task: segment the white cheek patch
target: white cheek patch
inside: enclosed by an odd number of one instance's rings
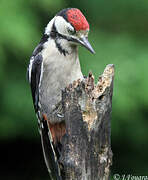
[[[55,24],[56,28],[59,33],[67,35],[68,34],[69,34],[67,30],[69,29],[67,28],[72,29],[73,28],[70,23],[69,23],[61,16],[57,16],[55,19]]]

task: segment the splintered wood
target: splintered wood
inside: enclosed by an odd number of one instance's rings
[[[85,99],[83,95],[83,97],[79,102],[79,103],[81,106],[83,118],[84,121],[87,122],[88,128],[90,131],[93,126],[95,122],[97,119],[97,112],[95,104],[95,102],[97,98],[102,99],[104,98],[103,92],[104,93],[106,88],[111,86],[112,81],[114,76],[114,65],[110,64],[105,69],[102,75],[100,76],[99,76],[97,85],[95,85],[93,73],[92,75],[91,71],[85,81],[85,89],[84,89],[87,94],[84,95],[86,95]],[[86,102],[81,102],[84,101]],[[84,106],[85,104],[85,108]]]
[[[112,163],[112,156],[110,136],[111,136],[110,122],[112,109],[112,97],[113,89],[114,69],[114,65],[110,64],[111,65],[107,65],[102,75],[99,76],[97,84],[95,84],[93,74],[89,73],[88,77],[83,80],[84,81],[79,80],[75,81],[66,88],[62,93],[62,110],[66,126],[66,135],[63,137],[61,142],[62,146],[62,150],[60,155],[59,162],[63,168],[62,169],[62,174],[63,180],[109,180],[110,167]]]

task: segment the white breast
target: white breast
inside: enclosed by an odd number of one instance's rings
[[[69,50],[70,54],[69,54],[65,56],[59,52],[54,42],[54,40],[50,40],[50,42],[45,43],[45,47],[42,53],[43,57],[43,69],[42,78],[40,84],[40,94],[39,99],[40,97],[41,108],[43,112],[47,114],[49,117],[49,113],[54,109],[56,104],[61,100],[61,90],[67,86],[75,80],[83,78],[78,57],[77,48],[73,48]]]

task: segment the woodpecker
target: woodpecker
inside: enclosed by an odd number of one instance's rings
[[[38,120],[40,134],[45,162],[49,172],[51,179],[61,180],[59,165],[57,160],[56,147],[61,138],[65,133],[65,125],[63,121],[59,121],[53,122],[50,118],[51,113],[56,109],[56,105],[61,101],[61,90],[66,87],[75,80],[83,79],[83,73],[82,75],[78,54],[78,45],[84,46],[87,49],[92,53],[95,53],[93,49],[88,40],[89,25],[85,17],[79,9],[75,8],[68,8],[62,10],[58,13],[55,16],[47,25],[44,33],[42,38],[40,42],[34,50],[27,70],[28,78],[31,88],[32,95],[34,107]],[[57,109],[57,117],[63,116]]]

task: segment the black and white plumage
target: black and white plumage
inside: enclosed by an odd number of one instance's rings
[[[63,122],[59,121],[55,122],[51,121],[50,116],[52,112],[61,99],[61,90],[67,86],[75,80],[83,79],[78,56],[78,50],[77,46],[80,44],[85,47],[94,54],[94,52],[92,48],[87,39],[89,29],[89,25],[86,20],[82,13],[77,9],[73,8],[69,8],[61,11],[49,22],[45,30],[45,32],[40,42],[33,52],[28,69],[28,78],[31,88],[32,95],[35,112],[38,119],[44,156],[45,160],[51,179],[56,180],[61,180],[60,170],[57,159],[56,149],[56,145],[61,138],[65,133],[65,126]],[[60,129],[61,128],[60,132],[56,132]]]
[[[39,99],[39,86],[41,79],[41,72],[43,60],[42,57],[41,52],[43,48],[43,44],[46,42],[47,38],[47,37],[45,34],[38,46],[36,47],[30,60],[30,62],[28,70],[28,78],[31,88],[32,95],[34,107],[37,117],[38,117],[39,129],[40,132],[42,145],[45,162],[49,172],[51,180],[52,179],[56,179],[61,180],[59,168],[53,145],[52,140],[52,138],[49,130],[48,127],[47,121],[45,121],[41,114],[40,110]],[[53,164],[50,162],[54,162]]]

